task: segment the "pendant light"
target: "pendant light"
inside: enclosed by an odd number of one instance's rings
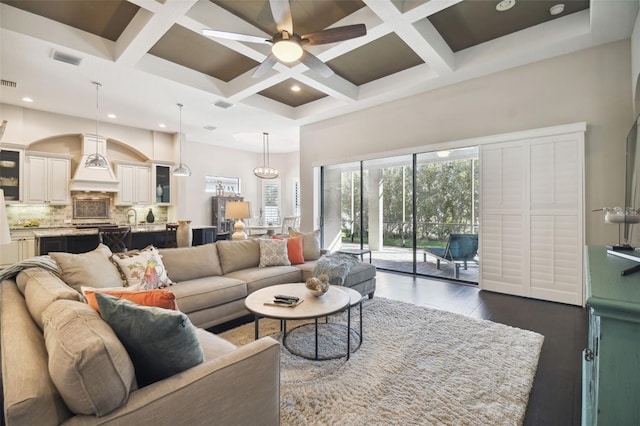
[[[180,109],[179,139],[180,161],[177,167],[173,170],[172,174],[175,176],[191,176],[192,174],[191,169],[187,165],[182,162],[182,138],[183,140],[182,131],[182,110],[183,104],[179,103],[177,105]]]
[[[263,135],[263,165],[259,167],[254,168],[254,174],[258,177],[264,179],[273,179],[278,177],[278,170],[269,166],[269,134],[265,132]]]
[[[98,99],[99,101],[99,88],[101,87],[101,83],[97,82],[92,82],[96,87],[96,127],[95,132],[96,148],[96,152],[88,156],[84,164],[84,167],[92,169],[109,169],[109,164],[105,157],[99,153],[99,134],[98,130],[99,106]]]

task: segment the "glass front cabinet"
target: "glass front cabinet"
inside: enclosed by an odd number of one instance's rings
[[[4,197],[6,202],[16,202],[22,200],[22,168],[24,151],[4,148],[0,148],[0,187],[4,192]]]
[[[171,165],[158,164],[154,164],[152,171],[153,173],[153,178],[154,190],[153,188],[154,203],[158,205],[172,205],[172,180]]]

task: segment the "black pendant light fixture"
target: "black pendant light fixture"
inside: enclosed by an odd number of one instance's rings
[[[102,85],[98,82],[92,82],[96,88],[96,127],[95,132],[96,148],[96,152],[88,156],[84,164],[84,167],[92,169],[109,169],[109,164],[107,160],[104,156],[99,153],[99,133],[98,129],[99,115],[99,89]]]
[[[277,169],[270,167],[269,162],[269,134],[265,132],[263,135],[263,165],[258,167],[254,168],[254,175],[260,178],[265,179],[272,179],[277,178],[279,174]]]
[[[172,174],[175,176],[192,176],[192,171],[188,166],[182,162],[182,141],[183,137],[182,130],[182,110],[183,104],[179,103],[177,105],[180,110],[179,139],[179,151],[180,149],[179,158],[180,161],[177,167],[173,170]]]

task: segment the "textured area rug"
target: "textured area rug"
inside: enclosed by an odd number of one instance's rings
[[[473,319],[460,315],[382,298],[364,301],[363,310],[364,339],[360,348],[351,354],[350,361],[343,358],[325,361],[312,361],[293,355],[283,346],[281,361],[281,424],[286,425],[416,425],[517,425],[522,423],[544,337],[536,333],[491,322]],[[225,332],[221,336],[238,345],[245,344],[254,339],[254,327],[253,322]],[[282,341],[278,320],[261,319],[260,336],[269,335]],[[347,332],[339,327],[330,340],[320,339],[320,348],[344,344]],[[346,313],[330,318],[331,323],[346,323]],[[358,307],[353,312],[352,326],[358,327]],[[313,333],[307,333],[308,343],[313,346]],[[295,338],[298,342],[304,335],[304,330]],[[288,322],[289,328],[297,325]]]

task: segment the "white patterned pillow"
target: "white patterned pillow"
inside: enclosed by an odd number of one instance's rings
[[[278,266],[287,266],[291,264],[288,258],[287,245],[287,240],[263,239],[259,239],[260,251],[260,260],[259,267]]]
[[[161,256],[157,249],[152,246],[148,246],[140,251],[135,251],[113,254],[112,259],[120,270],[126,282],[126,286],[136,286],[140,285],[142,289],[147,290],[166,287],[172,284],[172,282],[167,275]]]

